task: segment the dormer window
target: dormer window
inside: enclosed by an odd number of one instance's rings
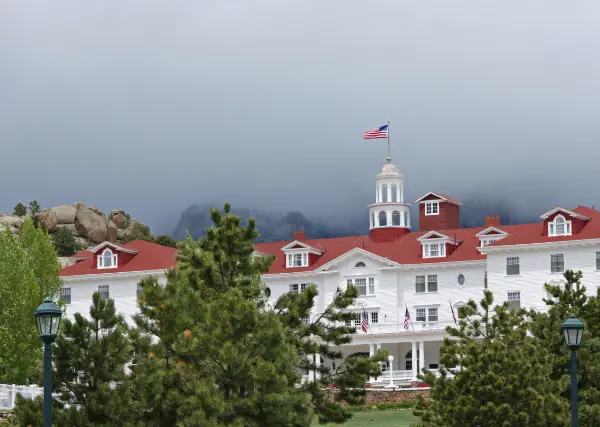
[[[499,240],[499,239],[495,238],[497,239],[482,239],[480,240],[481,246],[482,247],[488,246],[489,245]]]
[[[300,253],[287,254],[287,267],[303,267],[308,266],[308,252],[302,252]]]
[[[446,256],[445,251],[445,243],[423,243],[423,258],[431,258],[444,257]]]
[[[475,235],[480,239],[480,247],[485,247],[491,244],[503,239],[508,236],[508,233],[494,226],[490,226]]]
[[[439,201],[432,201],[430,202],[426,202],[425,205],[425,215],[438,215],[439,213]]]
[[[552,222],[548,222],[548,236],[560,236],[571,235],[571,221],[566,221],[563,215],[557,215]]]
[[[98,268],[101,269],[117,268],[117,255],[113,253],[110,249],[105,249],[102,254],[98,256]]]

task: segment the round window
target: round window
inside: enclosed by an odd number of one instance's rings
[[[465,276],[463,274],[459,274],[458,277],[458,283],[460,287],[464,286],[465,280]]]

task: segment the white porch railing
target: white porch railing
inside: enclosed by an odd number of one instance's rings
[[[0,409],[13,409],[15,405],[16,397],[17,394],[21,394],[21,396],[32,399],[40,395],[43,395],[43,388],[34,385],[32,386],[22,386],[16,385],[0,384]]]
[[[435,322],[413,322],[408,324],[408,331],[404,327],[404,323],[399,324],[393,323],[369,324],[367,332],[363,332],[360,325],[353,325],[356,329],[356,334],[372,334],[401,333],[406,333],[410,334],[414,332],[432,331],[433,332],[439,331],[440,332],[444,331],[447,326],[455,326],[454,321],[439,321]]]

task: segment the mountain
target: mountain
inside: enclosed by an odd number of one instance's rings
[[[256,218],[258,229],[261,235],[256,242],[282,241],[292,239],[295,231],[305,231],[309,238],[321,238],[360,235],[368,234],[368,213],[366,209],[359,209],[355,211],[346,211],[345,217],[310,218],[297,211],[285,213],[269,212],[256,209],[234,208],[232,212],[244,219],[251,217]],[[472,197],[463,203],[461,210],[461,227],[476,227],[484,225],[485,215],[500,215],[502,224],[509,224],[535,222],[539,218],[523,213],[522,209],[504,200],[492,200],[481,197]],[[172,233],[173,237],[178,240],[184,239],[188,230],[194,239],[204,236],[206,228],[213,226],[210,217],[210,210],[214,205],[205,204],[201,205],[195,204],[188,207],[181,215],[178,223]],[[418,209],[414,205],[411,214],[413,230],[418,230]]]

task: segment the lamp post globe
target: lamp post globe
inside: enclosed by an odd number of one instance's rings
[[[52,344],[55,340],[59,331],[62,312],[58,306],[49,299],[46,299],[39,307],[34,314],[36,325],[40,339],[44,342],[44,427],[51,427],[52,423]]]
[[[561,331],[566,345],[571,351],[571,399],[572,427],[578,427],[578,400],[577,377],[576,371],[577,369],[576,350],[580,347],[584,330],[584,324],[572,314],[570,316],[561,327]]]

